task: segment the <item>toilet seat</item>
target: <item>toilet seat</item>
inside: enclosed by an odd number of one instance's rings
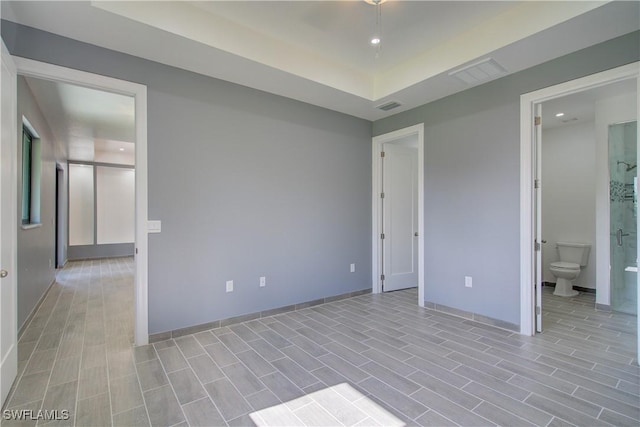
[[[549,267],[559,270],[576,271],[574,270],[580,271],[580,266],[579,264],[561,261],[556,261],[558,262],[552,262]]]

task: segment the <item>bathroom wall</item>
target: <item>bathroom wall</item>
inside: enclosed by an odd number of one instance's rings
[[[574,284],[581,287],[596,289],[596,229],[595,156],[596,146],[594,121],[586,121],[543,130],[542,141],[542,238],[548,242],[542,247],[543,270],[543,281],[556,283],[556,279],[549,269],[550,263],[559,260],[556,244],[557,241],[589,243],[592,247],[588,263]]]
[[[596,303],[605,306],[610,306],[610,280],[609,276],[610,254],[609,174],[608,145],[608,133],[610,124],[618,123],[637,119],[637,94],[633,92],[628,94],[605,98],[598,100],[595,104],[596,159],[596,213],[597,217],[596,228],[596,238],[598,243],[597,252]],[[629,236],[629,240],[636,240],[637,236]]]

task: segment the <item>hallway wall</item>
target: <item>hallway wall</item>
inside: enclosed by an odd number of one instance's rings
[[[18,130],[17,141],[22,141],[22,119],[24,115],[40,136],[42,166],[41,171],[41,203],[40,207],[41,221],[41,226],[27,229],[18,226],[17,244],[18,280],[17,286],[18,294],[18,324],[20,329],[55,278],[55,230],[54,226],[55,214],[56,142],[52,133],[24,78],[18,75],[18,87],[17,91],[18,101]],[[17,218],[22,218],[22,175],[18,172],[18,209]],[[17,144],[18,159],[22,159],[22,144]]]

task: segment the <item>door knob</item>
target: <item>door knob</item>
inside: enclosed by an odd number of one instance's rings
[[[417,233],[416,231],[414,234],[415,237],[418,237],[419,235],[418,231]]]
[[[0,278],[4,278],[7,277],[8,273],[6,270],[0,270]]]

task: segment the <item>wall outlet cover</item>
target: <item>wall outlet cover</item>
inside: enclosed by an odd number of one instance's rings
[[[266,285],[266,277],[262,276],[261,278],[260,276],[260,282],[259,280],[260,286],[261,287],[265,287]]]
[[[231,280],[226,282],[226,292],[233,292],[234,287],[233,280]]]

